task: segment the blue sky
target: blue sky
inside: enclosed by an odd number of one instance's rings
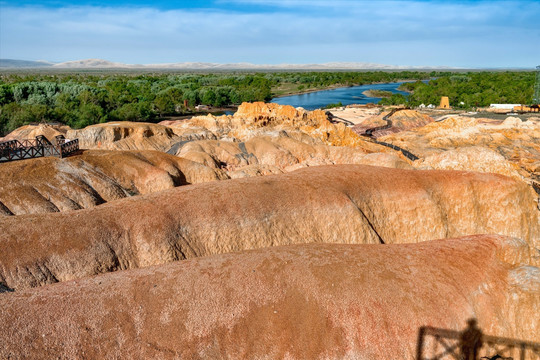
[[[0,58],[60,61],[95,58],[134,64],[150,64],[180,62],[213,62],[226,63],[249,62],[257,64],[349,62],[368,62],[395,65],[477,67],[533,67],[540,64],[540,1],[418,1],[292,0],[204,0],[199,1],[127,0],[67,1],[63,0],[9,1],[0,0]]]

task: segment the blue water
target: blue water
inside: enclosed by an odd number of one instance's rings
[[[405,95],[409,94],[397,89],[403,82],[396,83],[389,83],[366,85],[319,91],[316,92],[277,98],[272,99],[271,102],[283,105],[291,105],[294,107],[301,107],[307,110],[312,110],[325,107],[327,105],[341,102],[343,105],[356,104],[378,103],[382,98],[367,97],[361,93],[371,89],[390,91],[393,93],[399,93]]]

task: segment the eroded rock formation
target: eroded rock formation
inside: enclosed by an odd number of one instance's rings
[[[214,256],[141,269],[113,273],[20,292],[0,294],[0,358],[94,358],[229,359],[415,359],[419,328],[426,325],[462,331],[468,318],[476,318],[482,331],[486,334],[539,342],[540,273],[525,242],[510,238],[486,235],[403,245],[362,245],[304,244]]]
[[[37,125],[26,125],[19,128],[13,131],[7,135],[3,138],[0,138],[0,141],[17,140],[33,139],[38,136],[41,135],[45,136],[47,139],[52,140],[59,135],[66,135],[67,131],[70,130],[70,126],[60,125],[39,124]]]
[[[177,135],[182,136],[193,133],[195,129],[210,131],[219,139],[225,138],[234,139],[238,141],[245,141],[257,136],[272,134],[283,130],[288,132],[289,136],[301,141],[336,146],[347,146],[359,148],[369,152],[387,151],[384,147],[369,142],[354,132],[343,123],[332,124],[322,110],[308,111],[290,106],[259,102],[254,103],[243,103],[238,109],[234,116],[210,116],[195,117],[187,121],[182,120],[175,123],[166,123]]]
[[[373,160],[382,159],[381,166],[395,166],[406,168],[408,163],[399,153],[369,141],[355,133],[343,123],[331,123],[324,112],[319,110],[310,112],[288,106],[260,103],[244,103],[233,116],[216,117],[212,116],[196,117],[188,121],[166,122],[176,134],[183,138],[208,139],[212,140],[183,141],[174,145],[170,152],[206,165],[224,168],[232,178],[262,174],[286,172],[302,167],[331,164],[373,164]],[[364,159],[366,155],[372,153],[382,153],[387,155],[372,157]]]
[[[488,148],[479,146],[468,146],[449,150],[439,153],[434,154],[418,160],[414,164],[415,167],[421,169],[437,169],[456,170],[475,171],[501,174],[517,178],[522,179],[521,175],[515,165],[510,162],[497,152]]]
[[[367,154],[364,150],[352,147],[338,146],[330,146],[317,142],[304,142],[288,136],[288,134],[279,133],[272,136],[260,136],[252,138],[244,142],[239,142],[212,140],[205,140],[188,142],[177,149],[176,155],[202,164],[207,166],[226,170],[231,178],[251,176],[253,171],[261,171],[274,174],[295,170],[303,167],[334,164],[368,164],[388,167],[407,168],[413,167],[396,155],[387,153],[377,153]]]
[[[540,227],[537,196],[521,179],[533,181],[539,170],[538,121],[509,118],[502,123],[486,119],[452,118],[437,123],[415,112],[403,111],[391,117],[398,133],[382,138],[421,156],[412,164],[395,151],[359,136],[344,124],[330,122],[322,111],[309,112],[287,106],[256,103],[242,105],[234,116],[206,116],[160,124],[108,123],[77,130],[39,125],[22,128],[8,136],[18,139],[65,134],[67,138],[79,138],[82,148],[97,148],[66,159],[45,158],[0,164],[0,216],[0,226],[0,358],[229,358],[390,359],[414,358],[419,327],[427,325],[461,331],[467,319],[475,317],[486,334],[539,341],[540,275]],[[377,165],[389,168],[355,165],[314,166],[351,163]],[[371,128],[384,114],[369,119]],[[477,170],[483,173],[431,169]],[[476,234],[497,234],[438,240]],[[223,254],[255,248],[252,252]],[[413,166],[421,170],[399,170]]]
[[[390,117],[392,123],[392,127],[382,130],[374,131],[373,136],[377,138],[390,134],[397,133],[408,130],[421,127],[433,122],[433,118],[427,115],[414,110],[399,110]],[[382,118],[390,113],[387,111],[364,120],[352,128],[356,133],[360,134],[364,133],[367,129],[385,125],[388,123]]]
[[[171,129],[163,125],[147,123],[127,122],[110,122],[108,123],[98,124],[77,130],[69,130],[65,136],[71,139],[78,138],[81,149],[98,149],[121,150],[153,150],[166,151],[175,142],[180,140]]]
[[[502,155],[519,174],[531,184],[536,184],[537,191],[540,192],[540,119],[533,118],[523,121],[515,117],[509,117],[503,122],[487,119],[478,119],[462,116],[460,117],[452,117],[409,131],[382,137],[381,140],[402,147],[423,158],[431,157],[431,160],[425,160],[434,168],[451,168],[475,170],[481,167],[491,168],[488,170],[508,174],[513,171],[508,169],[508,165],[483,150],[478,151],[478,161],[474,156],[470,157],[464,156],[465,152],[473,152],[473,150],[461,150],[457,152],[452,150],[471,147],[482,147],[490,149]],[[455,167],[450,165],[458,157],[464,161]],[[450,150],[454,152],[445,155],[443,153]],[[440,159],[439,165],[435,164]]]
[[[332,123],[322,110],[310,111],[269,103],[243,103],[233,116],[201,116],[183,120],[172,121],[168,120],[158,124],[123,122],[112,122],[90,126],[83,129],[67,131],[66,138],[79,138],[80,147],[85,149],[138,150],[158,150],[189,159],[214,168],[225,170],[230,178],[286,172],[306,166],[333,164],[373,164],[373,160],[382,159],[381,166],[397,166],[405,169],[410,162],[396,151],[369,141],[356,133],[342,123]],[[364,156],[373,153],[387,154],[367,158],[363,161]],[[367,109],[366,111],[378,112],[378,109]]]
[[[540,233],[537,205],[531,189],[521,181],[500,175],[449,171],[404,170],[356,165],[337,165],[308,168],[281,175],[213,182],[180,187],[156,193],[114,201],[94,208],[72,212],[0,217],[0,283],[17,290],[111,271],[153,265],[183,259],[241,250],[307,242],[388,244],[402,242],[412,243],[441,238],[490,233],[506,235],[526,240],[531,246],[539,247]]]
[[[88,150],[79,155],[62,159],[51,157],[31,159],[0,164],[0,215],[16,215],[73,210],[92,207],[105,202],[139,194],[145,194],[171,188],[176,186],[222,179],[228,177],[220,170],[206,167],[198,163],[156,151],[122,151]]]
[[[78,130],[68,130],[66,136],[70,138],[79,138],[81,148],[88,149],[105,149],[136,150],[149,149],[165,151],[178,142],[209,139],[228,139],[232,141],[244,141],[261,134],[283,130],[287,130],[292,133],[298,133],[300,137],[309,138],[327,145],[340,146],[353,146],[362,148],[367,150],[384,149],[366,141],[348,128],[343,124],[332,124],[323,111],[317,110],[311,112],[286,106],[269,103],[256,102],[242,104],[233,116],[199,116],[188,120],[170,121],[165,121],[161,124],[138,123],[128,122],[113,122],[94,125]]]

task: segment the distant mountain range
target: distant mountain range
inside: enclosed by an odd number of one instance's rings
[[[223,64],[217,63],[190,62],[176,63],[150,64],[127,64],[98,59],[91,59],[79,60],[56,63],[41,60],[37,61],[33,61],[6,59],[0,59],[0,68],[7,69],[27,69],[31,68],[66,69],[167,69],[190,70],[391,70],[414,69],[452,69],[448,67],[416,66],[389,65],[373,63],[349,62],[335,62],[319,64],[262,64],[240,63]]]

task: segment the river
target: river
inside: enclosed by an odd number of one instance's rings
[[[283,105],[291,105],[294,107],[301,107],[307,110],[312,110],[325,107],[327,105],[341,102],[343,105],[356,104],[378,103],[382,98],[367,97],[362,92],[372,89],[388,91],[405,95],[409,93],[398,90],[398,87],[404,82],[397,82],[395,83],[389,83],[365,85],[325,90],[302,94],[282,97],[272,99],[271,102]]]

